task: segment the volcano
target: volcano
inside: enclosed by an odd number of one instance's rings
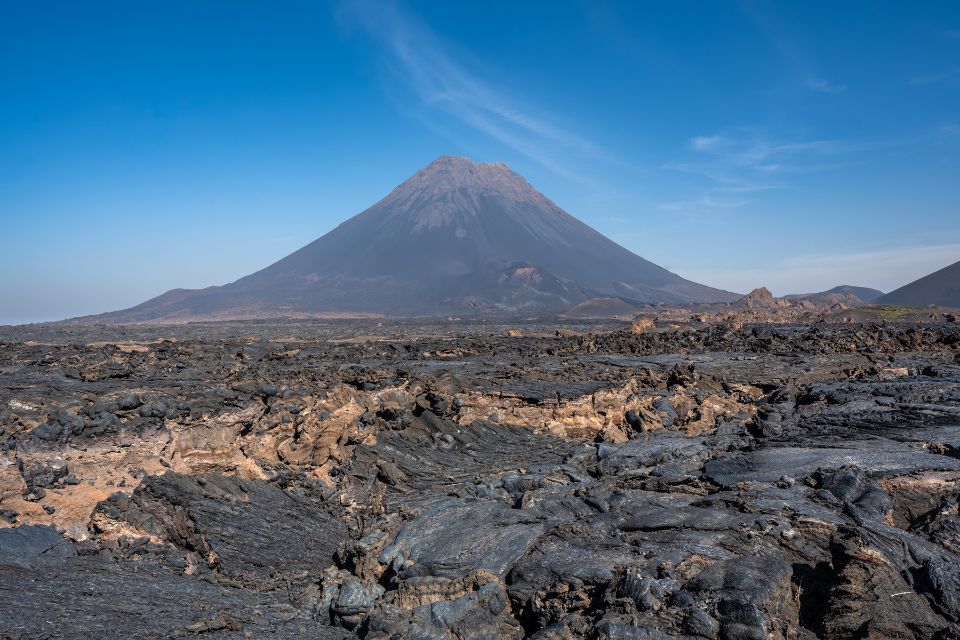
[[[562,210],[503,163],[477,163],[461,157],[441,157],[398,186],[388,196],[318,239],[264,269],[226,285],[196,290],[175,289],[127,310],[82,318],[86,322],[127,323],[293,317],[403,316],[556,314],[594,298],[616,298],[628,305],[656,302],[681,303],[731,301],[738,295],[691,282],[632,253]]]
[[[895,290],[878,299],[878,303],[912,306],[919,306],[934,305],[950,308],[960,308],[960,260]]]

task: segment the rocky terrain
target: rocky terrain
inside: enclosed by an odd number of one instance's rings
[[[167,327],[34,326],[0,329],[0,638],[710,638],[960,638],[960,323],[941,314],[921,322],[754,323],[751,307],[738,319],[639,320],[636,324],[497,322],[210,323]]]

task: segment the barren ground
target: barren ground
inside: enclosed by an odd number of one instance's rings
[[[229,323],[158,327],[26,327],[0,330],[0,637],[9,638],[614,638],[960,638],[960,324],[954,322],[776,325],[724,324],[631,332],[622,324],[366,323]]]

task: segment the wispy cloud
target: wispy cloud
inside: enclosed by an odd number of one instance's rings
[[[936,72],[914,76],[910,79],[909,84],[914,85],[924,85],[937,84],[950,81],[956,78],[960,78],[960,66],[958,66]]]
[[[846,85],[828,81],[806,47],[802,47],[803,39],[800,33],[777,14],[777,3],[760,3],[741,1],[739,5],[744,14],[792,69],[792,77],[809,90],[827,94],[839,94],[847,89]]]
[[[696,136],[689,141],[689,146],[693,149],[710,155],[729,163],[762,171],[777,171],[789,165],[783,163],[783,159],[795,159],[808,154],[825,154],[834,153],[843,149],[843,144],[835,140],[785,141],[754,135],[714,134],[709,136]]]
[[[661,203],[657,205],[659,209],[669,211],[683,211],[698,208],[723,209],[733,209],[741,207],[751,203],[753,199],[736,198],[719,196],[715,194],[707,193],[698,198],[684,201],[668,202]]]
[[[777,295],[823,291],[841,284],[873,287],[888,292],[936,270],[960,260],[960,244],[941,244],[937,245],[909,246],[890,249],[846,253],[801,255],[766,264],[762,268],[734,269],[711,268],[702,270],[691,270],[681,273],[686,277],[730,290],[744,292],[760,286],[767,286]]]
[[[810,79],[806,82],[806,86],[813,91],[830,94],[838,94],[843,92],[847,89],[846,85],[831,83],[822,79]]]
[[[716,133],[691,138],[686,145],[694,154],[681,161],[672,161],[665,164],[663,169],[696,175],[706,179],[710,184],[709,188],[696,197],[685,201],[664,203],[660,208],[679,209],[695,207],[724,208],[735,208],[754,202],[745,195],[789,186],[788,175],[818,171],[841,166],[836,157],[849,150],[849,146],[840,141],[823,139],[809,140],[788,140],[747,133]]]
[[[342,6],[342,16],[351,23],[361,27],[384,48],[395,74],[426,108],[440,111],[564,176],[577,177],[562,159],[573,157],[616,161],[606,149],[539,114],[484,80],[481,74],[457,59],[446,44],[422,22],[392,2],[371,1],[348,2]]]

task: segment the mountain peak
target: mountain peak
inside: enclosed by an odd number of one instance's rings
[[[414,185],[420,189],[425,185],[459,189],[464,187],[483,190],[508,188],[515,189],[524,187],[532,191],[532,187],[520,176],[509,169],[505,163],[478,163],[466,157],[456,156],[441,156],[418,172],[409,180],[402,185]]]
[[[457,156],[443,155],[438,157],[428,165],[421,170],[422,172],[443,171],[476,171],[484,168],[495,169],[510,172],[508,164],[500,162],[477,162],[465,156]]]
[[[367,210],[347,220],[332,231],[264,269],[222,287],[166,294],[129,310],[99,317],[98,321],[151,321],[162,319],[301,317],[319,314],[369,314],[414,315],[558,313],[594,298],[615,298],[628,307],[645,302],[730,301],[735,295],[690,282],[623,248],[558,207],[503,163],[478,163],[463,157],[442,156],[424,167]]]
[[[410,212],[414,216],[416,229],[452,223],[454,219],[475,215],[481,206],[481,199],[492,199],[515,203],[525,202],[533,206],[554,209],[558,208],[518,174],[514,172],[504,163],[479,163],[465,157],[451,156],[441,156],[419,171],[400,185],[376,206],[393,205],[397,212]]]

